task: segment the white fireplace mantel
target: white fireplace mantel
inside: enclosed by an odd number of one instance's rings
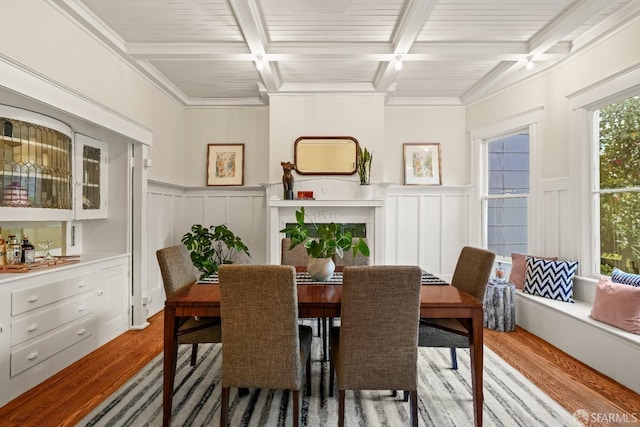
[[[296,222],[295,212],[304,206],[306,215],[315,223],[362,223],[366,224],[368,244],[371,250],[371,258],[372,264],[382,264],[384,219],[384,199],[380,196],[383,189],[381,185],[372,184],[373,188],[372,194],[379,196],[372,199],[341,198],[346,197],[353,197],[357,192],[345,185],[344,191],[330,193],[337,198],[308,200],[304,199],[285,200],[275,197],[274,193],[282,187],[275,184],[268,184],[267,195],[271,194],[271,198],[267,197],[268,225],[268,233],[267,240],[269,247],[267,257],[270,263],[279,265],[281,254],[281,240],[285,235],[278,230],[284,229],[287,223]],[[322,196],[329,196],[324,191]],[[360,185],[356,183],[356,188]]]

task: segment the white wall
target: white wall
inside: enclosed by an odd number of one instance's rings
[[[269,182],[279,182],[282,177],[281,161],[294,161],[294,143],[299,136],[351,136],[356,138],[360,145],[375,153],[384,153],[384,118],[385,112],[383,95],[270,95],[269,152]],[[388,164],[381,160],[372,164],[371,178],[373,182],[380,182],[384,175],[384,169]],[[293,172],[296,179],[301,177]]]
[[[153,147],[148,151],[154,167],[148,172],[151,178],[167,182],[180,181],[183,175],[183,146],[175,141],[183,141],[184,124],[183,120],[184,110],[179,104],[162,92],[106,47],[50,3],[42,0],[2,1],[3,22],[0,26],[0,55],[7,57],[86,97],[96,103],[117,111],[128,119],[138,123],[153,131]]]

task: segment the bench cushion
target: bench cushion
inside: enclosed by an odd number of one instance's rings
[[[636,287],[623,284],[613,283],[608,277],[601,277],[598,285],[596,291],[594,303],[591,313],[591,317],[596,320],[603,322],[635,334],[640,334],[640,287]]]

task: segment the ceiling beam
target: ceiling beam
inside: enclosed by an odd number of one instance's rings
[[[251,54],[255,55],[256,60],[263,57],[261,70],[260,68],[258,72],[267,91],[277,91],[281,84],[275,71],[274,65],[264,58],[266,52],[267,38],[263,23],[254,0],[228,0],[236,16],[237,21]]]
[[[393,52],[394,58],[399,55],[401,56],[408,53],[411,49],[420,32],[424,27],[426,22],[437,2],[436,0],[410,0],[408,6],[405,10],[393,39]],[[395,61],[388,61],[381,64],[381,69],[373,84],[378,92],[386,92],[394,81],[395,77],[398,72],[395,66]]]

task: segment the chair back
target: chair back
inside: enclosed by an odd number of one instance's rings
[[[336,266],[365,266],[370,265],[370,257],[365,256],[359,252],[354,258],[353,253],[353,249],[345,252],[342,258],[334,255],[334,262]],[[366,242],[368,243],[366,238],[361,238]]]
[[[307,253],[306,249],[303,244],[298,244],[294,249],[289,249],[291,242],[291,238],[283,238],[281,244],[281,265],[304,266],[305,268],[308,264],[309,257]]]
[[[168,247],[155,251],[163,281],[166,297],[171,298],[177,292],[191,285],[197,281],[198,277],[197,269],[194,267],[187,249],[184,245],[181,244]]]
[[[222,322],[222,387],[247,387],[298,390],[302,383],[304,367],[300,359],[300,352],[296,279],[296,272],[294,266],[266,265],[221,265],[218,271],[220,287],[220,307]]]
[[[338,385],[340,389],[365,390],[397,389],[402,390],[416,390],[417,382],[417,343],[420,302],[421,270],[418,266],[354,266],[344,268],[343,275],[339,352],[337,361]]]
[[[486,288],[493,266],[495,255],[493,252],[483,249],[472,247],[463,247],[457,262],[455,270],[452,278],[451,285],[473,296],[481,301],[483,300]]]

